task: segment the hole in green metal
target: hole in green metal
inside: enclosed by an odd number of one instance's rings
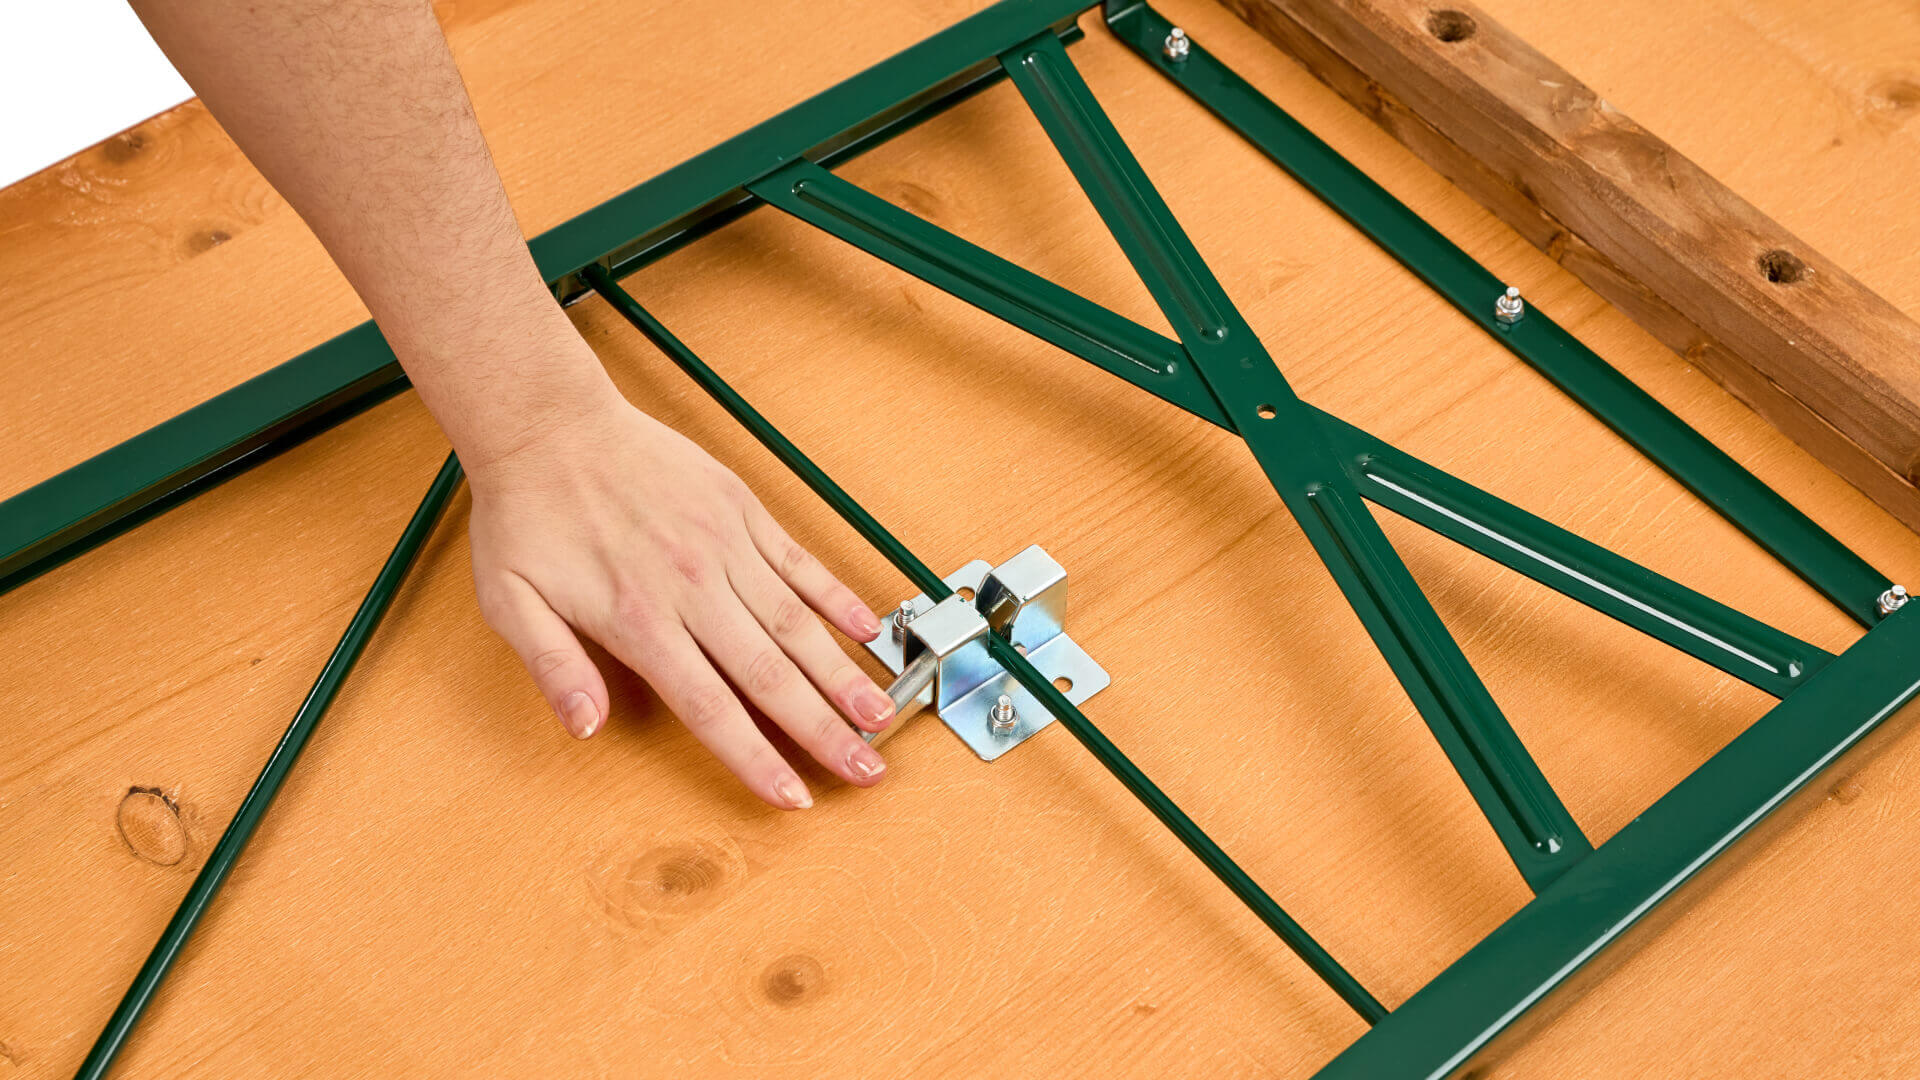
[[[1270,404],[1261,404],[1256,411],[1258,416],[1262,419],[1272,419],[1277,415],[1275,407]]]

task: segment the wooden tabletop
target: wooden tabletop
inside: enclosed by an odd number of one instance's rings
[[[810,770],[816,809],[782,815],[741,791],[631,676],[614,679],[614,722],[591,742],[569,740],[474,606],[460,497],[122,1061],[123,1076],[1308,1075],[1361,1033],[1361,1024],[1062,731],[986,766],[930,718],[889,742],[889,780],[863,793]],[[1245,449],[1234,439],[801,224],[763,209],[628,279],[627,287],[935,568],[1045,545],[1072,577],[1071,632],[1115,677],[1087,713],[1387,1005],[1404,999],[1526,901],[1527,889]],[[7,595],[0,614],[0,1076],[66,1077],[79,1062],[312,680],[447,449],[415,397],[405,394]],[[1089,20],[1073,56],[1211,265],[1305,398],[1535,512],[1831,651],[1860,631],[1297,187]],[[0,193],[0,492],[16,492],[360,321],[365,312],[298,219],[191,102]],[[1717,886],[1495,1073],[1528,1077],[1913,1076],[1920,1067],[1920,740],[1899,741]],[[1901,0],[1536,5],[1486,0],[1494,15],[1909,313],[1920,313],[1920,14]],[[978,0],[707,5],[463,0],[438,5],[524,227],[541,231],[986,5]],[[1601,842],[1759,715],[1770,698],[1387,514],[1383,525],[1589,836]],[[1920,581],[1920,541],[1478,208],[1256,35],[1205,0],[1164,4],[1194,37],[1895,580]],[[844,167],[848,178],[1150,326],[1165,325],[1013,89],[1001,85]],[[740,471],[790,529],[879,609],[913,590],[602,302],[570,309],[627,394]]]

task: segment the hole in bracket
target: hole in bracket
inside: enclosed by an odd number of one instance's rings
[[[970,602],[974,599],[975,591],[972,587],[962,587],[954,591],[962,600]]]
[[[1052,681],[1052,685],[1058,690],[1064,693],[1070,691],[1073,686],[1073,680],[1065,675],[1056,677]]]
[[[1261,404],[1256,410],[1257,415],[1262,419],[1273,419],[1277,414],[1275,407],[1270,404]]]

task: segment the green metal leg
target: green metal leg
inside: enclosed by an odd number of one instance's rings
[[[1313,413],[1299,400],[1172,217],[1056,40],[1039,36],[1002,56],[1002,63],[1178,334],[1198,374],[1266,473],[1373,638],[1528,883],[1538,891],[1592,849],[1383,535],[1328,446]]]
[[[393,601],[420,550],[463,479],[458,460],[450,453],[293,719],[77,1073],[77,1080],[97,1080],[105,1075],[276,798],[288,774]]]
[[[1535,308],[1511,327],[1495,319],[1493,303],[1507,285],[1197,44],[1190,44],[1186,60],[1174,62],[1161,49],[1171,24],[1146,4],[1112,1],[1105,8],[1113,33],[1228,124],[1460,310],[1867,628],[1876,624],[1875,598],[1888,586],[1887,578]]]
[[[989,646],[994,659],[1026,688],[1104,766],[1358,1014],[1373,1024],[1387,1011],[1202,830],[1009,643],[990,636]],[[613,307],[667,355],[931,599],[937,602],[952,593],[945,583],[644,308],[599,267],[586,270],[587,280]]]

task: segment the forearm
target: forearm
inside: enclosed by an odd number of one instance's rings
[[[422,397],[470,468],[507,453],[612,391],[605,374],[548,293],[528,252],[441,30],[426,0],[133,0],[134,7],[167,54],[255,165],[305,219],[367,305]]]

